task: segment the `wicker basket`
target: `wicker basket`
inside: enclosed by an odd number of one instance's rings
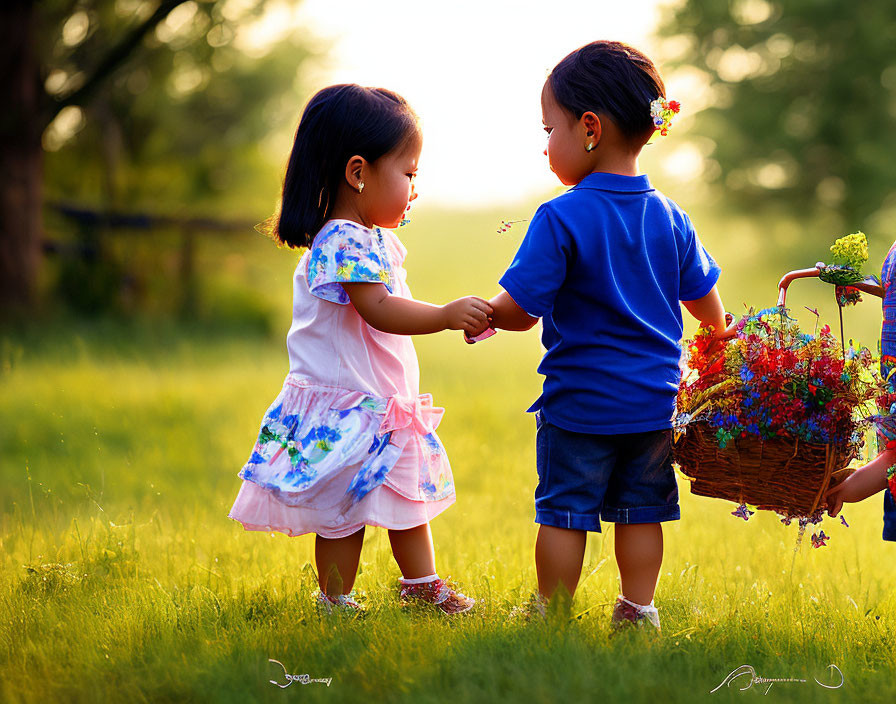
[[[850,444],[817,444],[782,439],[764,440],[751,434],[733,440],[724,448],[719,448],[714,430],[705,422],[692,422],[674,442],[674,457],[681,470],[691,481],[691,493],[699,495],[730,500],[739,504],[750,504],[764,510],[771,510],[790,516],[809,516],[824,504],[823,498],[826,491],[846,478],[853,471],[845,466],[858,456],[860,448]]]

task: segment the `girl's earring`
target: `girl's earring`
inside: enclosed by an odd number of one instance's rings
[[[587,152],[591,152],[593,150],[594,146],[593,142],[589,142],[585,147],[585,148]]]
[[[363,182],[359,182],[358,186],[358,190],[359,194],[363,191],[364,185],[364,183]]]

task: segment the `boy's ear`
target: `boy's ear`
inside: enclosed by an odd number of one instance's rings
[[[591,141],[596,145],[600,142],[602,131],[601,123],[599,118],[594,112],[588,111],[583,114],[580,121],[585,129],[585,134],[586,142]]]
[[[347,161],[345,172],[345,177],[348,184],[353,190],[359,190],[359,184],[363,183],[363,175],[364,169],[367,165],[367,161],[359,155],[354,155]]]

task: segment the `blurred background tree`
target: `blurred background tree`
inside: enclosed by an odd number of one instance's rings
[[[0,305],[30,302],[40,266],[44,200],[71,199],[101,211],[146,209],[154,213],[193,213],[214,208],[216,215],[243,214],[263,197],[269,209],[278,176],[262,153],[261,143],[275,125],[295,122],[301,101],[295,97],[301,64],[309,55],[309,37],[292,35],[266,44],[263,35],[253,35],[253,21],[262,17],[268,0],[7,0],[0,10],[0,75],[6,104],[13,106],[0,120],[2,159],[0,193]]]
[[[675,64],[703,71],[711,86],[707,107],[697,114],[692,134],[699,135],[707,161],[704,174],[724,189],[726,202],[752,210],[773,204],[789,215],[800,218],[821,212],[838,217],[849,231],[869,226],[869,218],[896,209],[896,132],[893,128],[896,106],[896,4],[887,2],[842,2],[838,0],[731,0],[723,1],[685,0],[668,8],[660,30]]]

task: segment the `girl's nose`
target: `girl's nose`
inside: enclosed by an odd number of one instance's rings
[[[416,199],[419,196],[416,192],[415,188],[412,187],[412,191],[410,196],[409,199],[409,203]]]

